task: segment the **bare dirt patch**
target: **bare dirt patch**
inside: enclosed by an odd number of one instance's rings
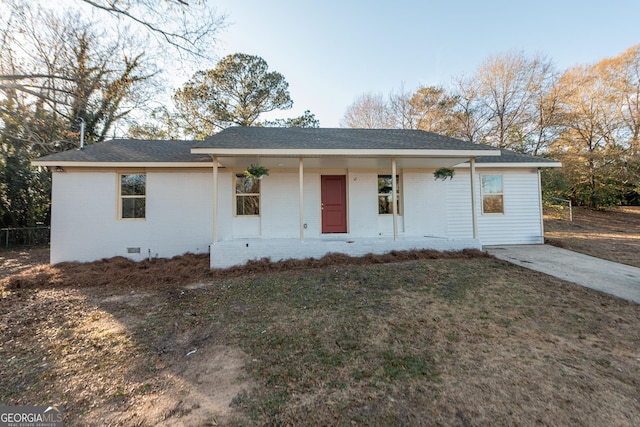
[[[574,210],[573,222],[557,219],[558,215],[550,209],[545,212],[545,240],[550,244],[600,258],[635,266],[640,268],[640,207],[624,207],[602,210],[594,210],[577,206]]]
[[[46,266],[49,262],[49,248],[36,248],[34,249],[8,250],[9,249],[0,250],[0,280],[7,277],[38,266]]]
[[[254,382],[247,376],[245,365],[250,362],[249,356],[237,347],[216,344],[201,346],[179,356],[169,367],[160,372],[159,391],[145,401],[136,412],[143,415],[134,421],[152,425],[162,424],[169,426],[202,426],[223,424],[235,412],[230,404],[237,395],[248,392],[254,387]]]

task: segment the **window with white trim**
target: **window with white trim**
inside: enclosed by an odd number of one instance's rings
[[[120,219],[146,219],[146,174],[121,174],[119,181]]]
[[[396,195],[395,200],[392,194],[392,186],[393,184],[391,175],[378,175],[378,212],[380,215],[389,214],[393,214],[393,202],[397,203],[397,213],[400,214],[401,204],[401,196],[399,175],[396,175]]]
[[[235,215],[240,216],[259,216],[260,212],[260,180],[253,177],[249,177],[243,174],[237,174],[235,178],[235,204]]]
[[[482,206],[482,214],[504,214],[503,175],[481,175]]]

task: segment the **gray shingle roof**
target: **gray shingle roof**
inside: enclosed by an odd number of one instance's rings
[[[194,141],[116,139],[85,146],[82,150],[76,149],[53,154],[37,159],[41,161],[61,161],[84,162],[159,162],[211,162],[211,156],[204,154],[192,154],[190,150],[194,146]]]
[[[211,163],[212,159],[209,154],[192,154],[190,149],[195,147],[210,148],[286,149],[386,149],[394,150],[415,149],[452,150],[493,150],[497,148],[486,145],[471,143],[424,131],[387,129],[289,128],[231,127],[203,141],[151,140],[117,139],[85,146],[82,150],[75,149],[42,157],[36,161],[50,163],[54,162],[147,163]],[[506,150],[501,150],[502,156],[477,157],[477,163],[520,163],[553,162],[552,160],[535,157]]]
[[[195,145],[194,148],[283,149],[386,149],[394,150],[415,149],[448,150],[495,150],[495,147],[479,144],[475,144],[429,132],[417,130],[387,129],[316,128],[278,128],[256,127],[231,127],[220,132]]]
[[[548,159],[520,153],[505,149],[501,149],[501,156],[485,156],[476,158],[476,163],[554,163],[557,161],[550,159]]]

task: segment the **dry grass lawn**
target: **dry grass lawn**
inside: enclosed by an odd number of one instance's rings
[[[474,251],[462,254],[402,253],[356,260],[337,255],[321,261],[280,263],[257,262],[246,268],[209,273],[207,256],[188,256],[137,264],[119,258],[88,264],[20,266],[19,258],[44,256],[37,251],[27,254],[0,252],[0,403],[9,405],[62,404],[67,425],[189,425],[434,425],[439,426],[562,425],[640,426],[640,306],[517,267]]]

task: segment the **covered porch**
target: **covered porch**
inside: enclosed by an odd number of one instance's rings
[[[392,156],[367,158],[342,156],[338,158],[331,156],[308,157],[250,156],[214,156],[213,174],[213,233],[210,248],[210,265],[212,270],[245,264],[249,261],[269,258],[274,262],[287,259],[321,258],[330,253],[339,253],[351,256],[363,256],[369,254],[383,254],[393,251],[404,251],[429,249],[441,251],[457,251],[465,249],[481,249],[476,218],[476,184],[473,178],[475,174],[475,157],[431,157],[407,158]],[[355,235],[348,230],[343,233],[323,233],[307,228],[309,208],[323,212],[325,208],[320,200],[305,193],[305,174],[344,174],[348,176],[359,171],[374,171],[392,176],[397,176],[408,170],[422,170],[432,178],[432,173],[426,171],[444,167],[451,167],[469,160],[471,170],[468,195],[471,207],[470,223],[472,232],[467,238],[450,239],[444,236],[412,235],[405,233],[402,226],[404,219],[398,210],[398,204],[392,203],[392,214],[387,216],[388,229],[372,230],[372,236]],[[297,229],[298,238],[280,238],[271,236],[237,237],[230,239],[220,239],[219,209],[220,205],[219,174],[224,171],[240,172],[250,164],[259,164],[268,168],[273,177],[265,177],[263,181],[268,181],[279,174],[285,173],[292,178],[296,176],[296,193],[290,196],[297,199],[297,212],[291,212],[290,230]],[[392,180],[391,194],[397,194],[396,180]],[[269,200],[263,200],[265,206]],[[319,213],[315,218],[323,216]]]
[[[476,202],[475,161],[477,157],[501,155],[499,150],[420,131],[391,130],[230,128],[211,137],[191,150],[193,154],[209,154],[212,158],[213,204],[211,258],[211,268],[222,268],[245,263],[250,260],[268,257],[274,261],[290,258],[319,258],[332,252],[356,256],[385,253],[396,250],[432,249],[444,251],[481,247],[478,237]],[[406,173],[420,174],[425,183],[433,178],[433,170],[452,167],[465,162],[470,164],[470,191],[466,190],[470,212],[468,219],[469,233],[462,238],[452,239],[445,234],[414,231],[406,234],[402,228],[405,222],[396,202],[382,215],[368,203],[376,194],[369,193],[374,175],[390,177],[389,195],[398,195],[398,177]],[[249,165],[259,165],[269,169],[270,175],[262,183],[278,182],[282,189],[277,195],[272,191],[267,195],[260,194],[260,209],[257,233],[246,237],[231,233],[221,223],[221,215],[228,215],[220,207],[226,198],[227,184],[220,185],[220,175],[240,176]],[[326,194],[335,194],[339,190],[346,198],[339,215],[348,215],[344,227],[337,230],[325,227],[328,218]],[[266,212],[272,199],[273,195],[280,203],[285,202],[288,206],[286,227],[279,226],[286,235],[264,234],[277,219]],[[418,209],[431,203],[424,199],[419,207],[412,199],[404,198],[405,205],[413,205],[413,222],[423,216]],[[344,176],[336,191],[324,185],[324,178]],[[246,219],[235,215],[227,224],[246,224]],[[312,179],[313,192],[305,181]],[[385,224],[381,230],[377,223]],[[369,221],[364,226],[363,217]],[[439,214],[446,215],[444,208]]]

